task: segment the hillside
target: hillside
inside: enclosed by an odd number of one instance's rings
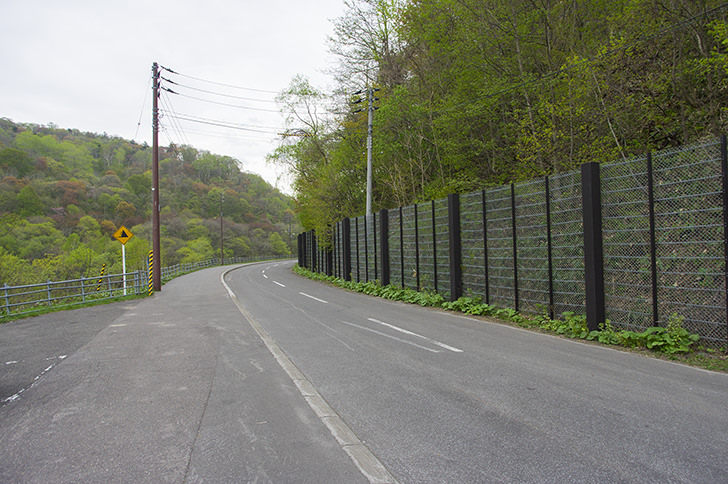
[[[0,118],[0,284],[12,285],[97,275],[105,263],[108,272],[121,272],[120,244],[111,236],[122,224],[136,235],[126,245],[128,270],[142,269],[151,244],[151,147],[116,137],[48,126],[16,123],[6,118]],[[171,146],[160,149],[159,175],[160,183],[162,265],[169,265],[220,257],[220,210],[222,201],[225,257],[292,253],[292,235],[299,230],[292,199],[272,187],[257,175],[243,172],[235,159],[186,146]]]
[[[327,96],[302,78],[295,78],[281,98],[283,110],[292,111],[287,128],[307,135],[289,138],[269,158],[289,168],[299,198],[301,221],[321,234],[331,222],[364,213],[367,161],[368,119],[372,117],[373,210],[394,207],[573,170],[586,162],[609,162],[719,136],[728,130],[728,4],[721,0],[621,0],[599,1],[470,0],[390,1],[351,0],[344,15],[335,21],[335,34],[329,43],[339,62],[334,69],[338,103],[328,117],[311,108],[328,102]]]

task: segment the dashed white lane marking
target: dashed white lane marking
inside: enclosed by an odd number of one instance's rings
[[[230,270],[221,274],[221,282],[239,310],[258,334],[271,353],[298,388],[300,393],[309,405],[359,470],[366,477],[370,484],[398,484],[398,482],[384,466],[381,462],[351,430],[346,423],[323,398],[311,383],[300,371],[276,343],[250,314],[225,282],[224,277]]]
[[[287,287],[283,284],[276,281],[272,281],[275,282],[273,283],[281,287],[285,287],[283,288]]]
[[[414,346],[421,349],[435,353],[440,353],[440,351],[435,349],[429,348],[391,335],[369,328],[352,323],[340,320],[341,323],[360,329],[380,335],[384,337],[388,338],[410,345]]]
[[[57,365],[57,361],[49,366],[33,379],[33,381],[29,387],[22,389],[15,394],[2,400],[0,403],[4,404],[7,403],[12,402],[20,398],[23,393],[34,386],[41,377]],[[43,360],[47,361],[56,359],[61,361],[65,359],[69,355],[61,355],[57,357],[46,358]],[[18,363],[16,362],[8,362],[5,364]]]
[[[377,323],[385,326],[395,330],[399,332],[421,338],[429,342],[447,350],[455,352],[463,352],[463,350],[453,347],[430,338],[416,333],[396,326],[388,323],[383,322],[373,318],[368,318],[369,321]]]
[[[325,304],[328,304],[328,302],[324,300],[318,298],[302,292],[299,292],[299,294]]]

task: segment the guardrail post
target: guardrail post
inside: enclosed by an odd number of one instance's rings
[[[599,330],[599,325],[605,323],[605,308],[603,267],[602,225],[601,202],[600,167],[595,161],[581,165],[583,210],[585,275],[586,305],[587,326],[590,331]]]
[[[389,242],[389,223],[388,212],[385,208],[380,211],[380,239],[381,261],[381,270],[382,274],[381,281],[381,286],[386,286],[390,284],[390,265]]]
[[[460,199],[458,194],[450,194],[448,197],[448,216],[450,268],[450,297],[451,301],[455,301],[461,297],[463,291],[462,268],[462,250],[461,235],[460,212]]]
[[[9,287],[7,283],[5,283],[4,286],[4,291],[5,307],[5,311],[8,316],[11,312],[10,307],[9,296],[8,287]]]
[[[52,284],[49,278],[47,281],[47,290],[48,302],[48,306],[52,306],[52,302],[51,285]]]

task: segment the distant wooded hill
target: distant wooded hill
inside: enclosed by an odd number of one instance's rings
[[[142,269],[151,243],[151,147],[116,137],[48,126],[16,123],[6,118],[0,118],[0,286],[96,275],[105,263],[108,272],[121,272],[120,244],[111,235],[123,224],[135,235],[126,245],[128,270]],[[242,172],[236,159],[185,146],[171,146],[160,149],[160,186],[162,265],[219,258],[220,242],[220,208],[222,200],[225,257],[292,253],[292,235],[300,230],[292,199],[269,185],[258,175]]]

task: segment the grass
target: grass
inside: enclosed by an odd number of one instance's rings
[[[147,297],[147,294],[131,295],[99,299],[94,300],[92,299],[84,302],[65,304],[55,304],[51,306],[39,306],[38,308],[18,313],[12,313],[9,315],[4,315],[0,317],[0,324],[27,318],[60,311],[70,310],[107,304],[138,299]]]

